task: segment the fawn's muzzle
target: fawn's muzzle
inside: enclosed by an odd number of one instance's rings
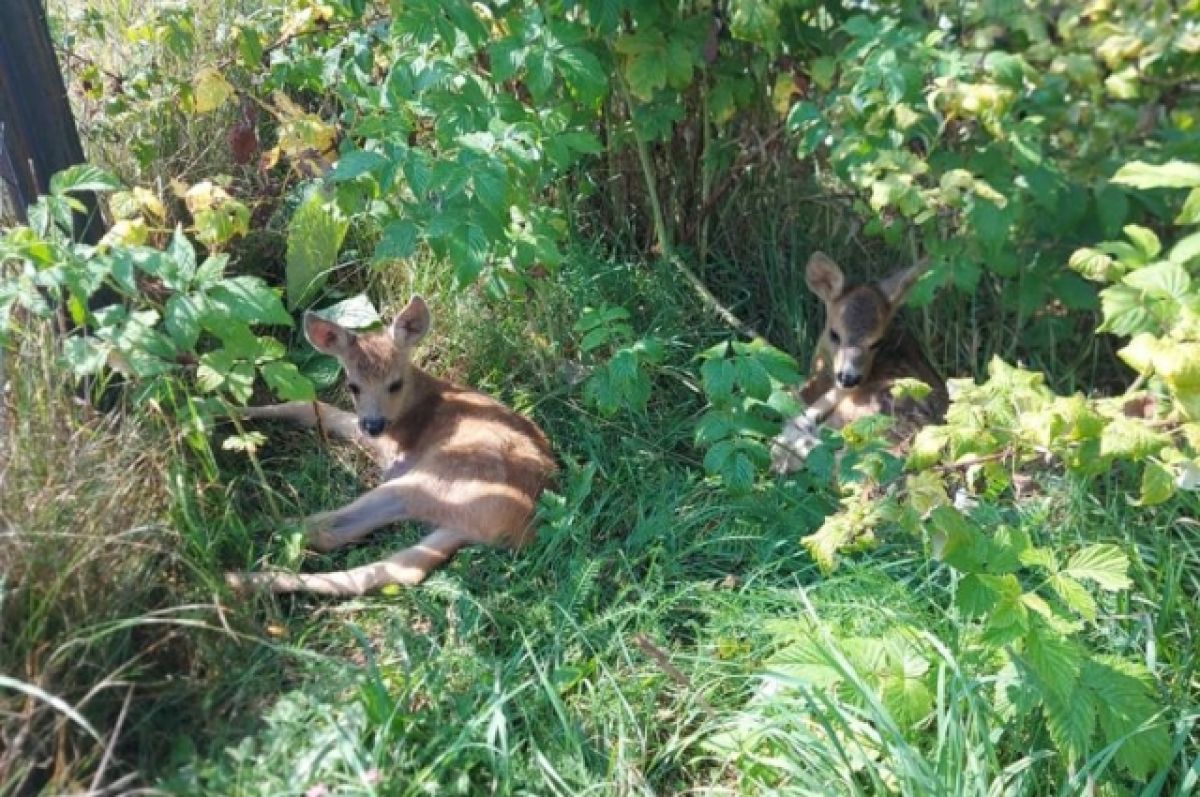
[[[375,437],[383,433],[387,425],[386,419],[379,417],[373,417],[371,418],[363,418],[359,420],[359,425],[363,432],[370,436]]]
[[[853,388],[862,382],[862,374],[846,371],[840,371],[835,376],[838,386],[842,388]]]

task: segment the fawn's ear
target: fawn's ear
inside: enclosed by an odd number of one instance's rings
[[[354,334],[334,322],[325,319],[311,312],[305,312],[303,319],[305,335],[314,347],[319,351],[339,358],[343,357],[355,339]]]
[[[818,251],[812,254],[807,264],[805,274],[807,287],[824,302],[831,303],[842,294],[845,283],[844,274],[836,263],[824,253]]]
[[[391,325],[391,333],[397,345],[412,345],[424,338],[431,326],[431,313],[424,299],[419,295],[414,295],[409,302],[394,319]]]
[[[900,306],[909,291],[924,272],[926,267],[924,264],[918,264],[897,272],[879,281],[878,286],[893,307]]]

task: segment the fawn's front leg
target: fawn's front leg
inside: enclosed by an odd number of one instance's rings
[[[368,437],[360,432],[356,415],[323,402],[315,401],[311,402],[293,401],[279,404],[243,407],[235,410],[241,417],[251,420],[280,420],[308,428],[319,428],[338,438],[357,443],[366,448],[381,467],[386,467],[396,453],[396,443],[387,435],[376,438]]]
[[[374,563],[345,570],[323,573],[232,573],[227,575],[227,582],[234,588],[240,591],[267,589],[275,593],[303,592],[340,597],[359,596],[390,585],[415,586],[425,579],[430,572],[445,563],[462,547],[472,542],[468,536],[448,529],[436,529],[417,544],[392,556]]]
[[[823,393],[800,415],[794,417],[786,423],[780,435],[773,440],[771,447],[771,471],[780,474],[792,472],[802,467],[806,458],[820,442],[819,426],[845,397],[847,391],[836,387],[832,387]]]

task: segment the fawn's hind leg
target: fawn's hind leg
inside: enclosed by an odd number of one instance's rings
[[[424,580],[429,573],[449,560],[462,547],[472,542],[468,536],[452,530],[439,528],[430,533],[417,544],[378,562],[341,571],[301,574],[277,573],[231,573],[225,578],[232,588],[242,591],[268,589],[274,593],[306,592],[324,595],[345,597],[362,595],[389,585],[414,586]]]

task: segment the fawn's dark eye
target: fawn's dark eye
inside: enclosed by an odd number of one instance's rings
[[[883,339],[879,339],[875,341],[870,346],[871,350],[876,351],[881,348],[884,342]]]
[[[841,339],[837,332],[831,329],[829,334],[831,339],[832,343],[836,345],[840,345]]]
[[[348,386],[349,391],[352,395],[357,397],[360,393],[361,389],[359,385],[351,382]]]
[[[402,384],[402,380],[395,380],[388,385],[388,392],[394,394],[400,391]]]

